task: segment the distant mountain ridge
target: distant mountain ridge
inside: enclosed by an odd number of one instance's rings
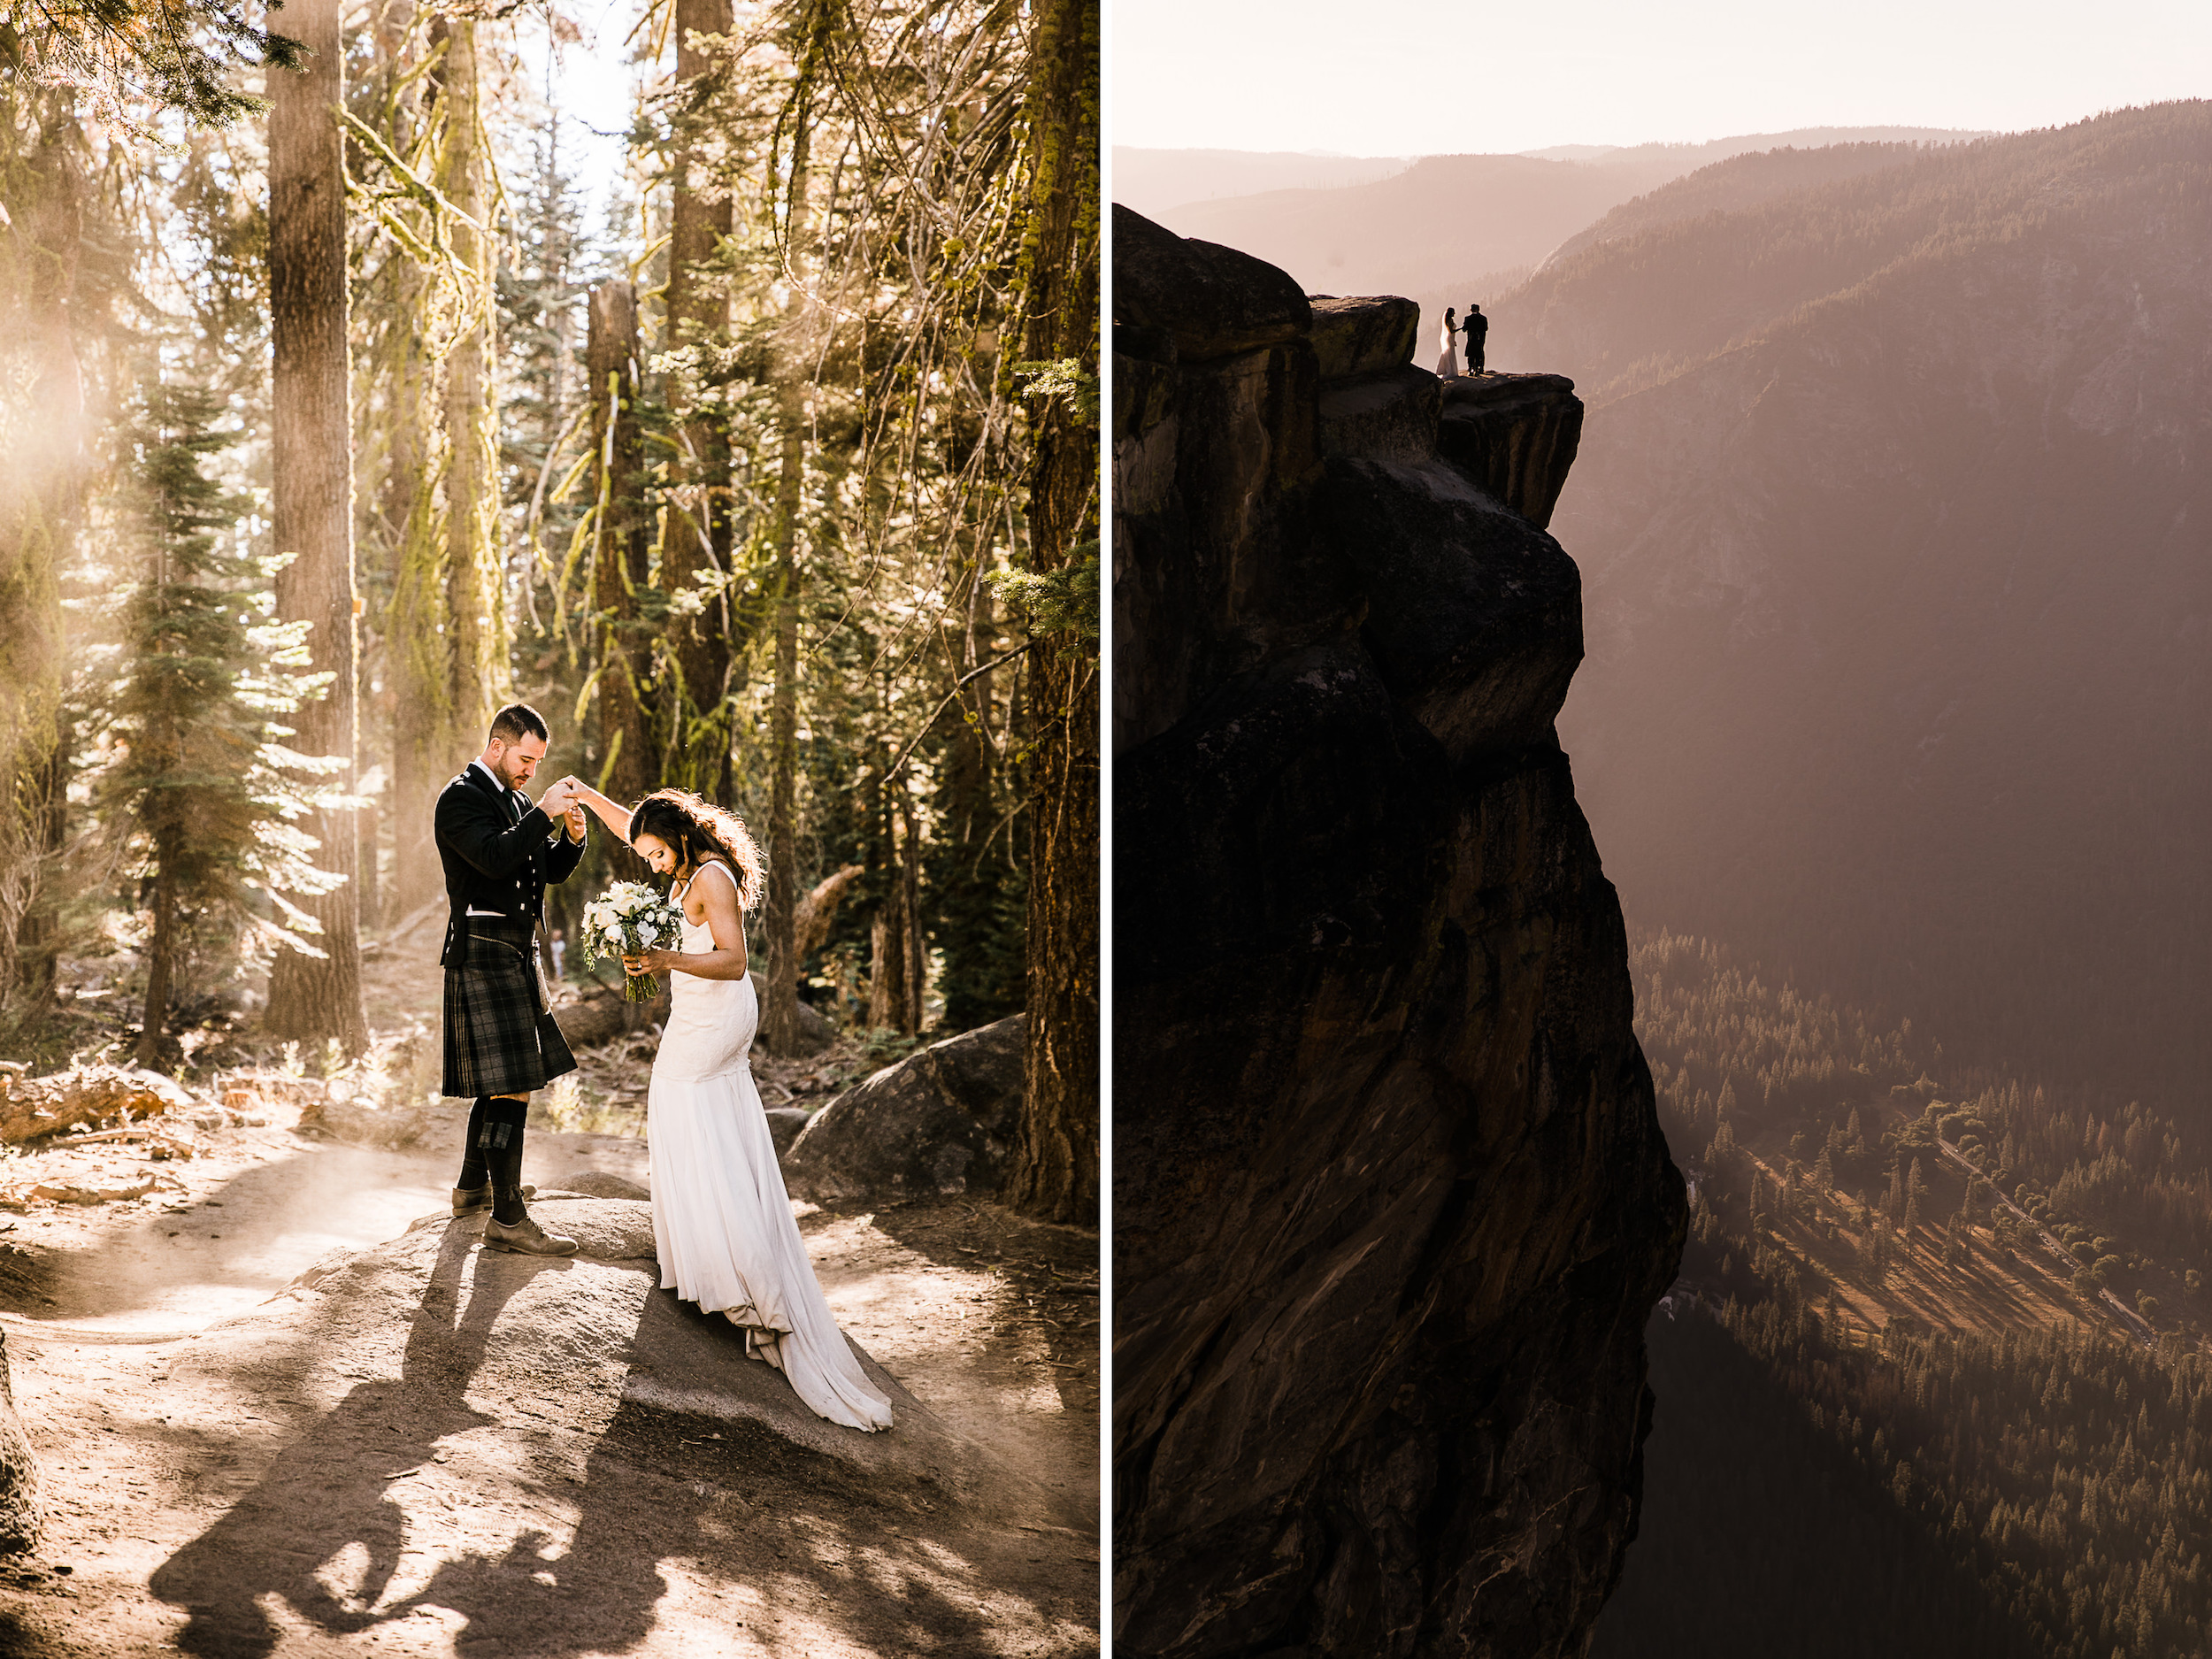
[[[1115,150],[1115,198],[1178,232],[1239,249],[1279,265],[1315,293],[1401,295],[1422,300],[1486,273],[1531,266],[1618,204],[1701,167],[1745,152],[1851,142],[1957,142],[1974,135],[1943,129],[1883,127],[1735,136],[1693,145],[1649,144],[1599,151],[1592,159],[1560,158],[1586,147],[1567,146],[1533,154],[1430,156],[1410,162],[1254,155],[1248,176],[1278,180],[1239,195],[1203,200],[1194,187],[1173,203],[1155,184],[1219,176],[1228,152],[1141,152]],[[1302,188],[1294,167],[1336,167],[1327,188]],[[1388,175],[1356,180],[1358,165],[1390,165]]]
[[[1591,406],[1579,463],[1553,526],[1584,572],[1589,655],[1560,722],[1586,807],[1632,919],[1700,932],[1869,1005],[1924,1010],[1965,1049],[2164,1107],[2209,1128],[2201,1081],[2212,1062],[2212,863],[2202,853],[2212,784],[2212,104],[2193,101],[1933,152],[1727,211],[1695,211],[1712,178],[1671,186],[1686,209],[1561,258],[1494,309],[1491,338],[1516,358],[1572,375]]]
[[[1367,183],[1389,176],[1411,165],[1414,157],[1320,156],[1297,152],[1160,149],[1117,145],[1111,150],[1111,185],[1114,200],[1150,219],[1189,203],[1284,189],[1332,189]]]

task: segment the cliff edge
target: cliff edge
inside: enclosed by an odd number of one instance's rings
[[[1165,1657],[1579,1654],[1633,1532],[1648,1406],[1641,1327],[1678,1260],[1685,1209],[1634,1036],[1624,926],[1552,726],[1582,651],[1578,572],[1543,528],[1573,456],[1582,409],[1558,376],[1494,376],[1449,384],[1410,365],[1417,314],[1408,300],[1309,298],[1286,273],[1233,250],[1183,238],[1114,209],[1117,949],[1115,1222],[1117,1651]]]

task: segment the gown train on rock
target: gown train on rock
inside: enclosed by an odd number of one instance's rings
[[[891,1405],[868,1377],[838,1326],[816,1279],[787,1194],[768,1123],[749,1067],[749,1048],[758,1024],[757,1000],[749,975],[726,981],[671,972],[672,1007],[651,1074],[647,1110],[651,1199],[662,1286],[744,1328],[749,1352],[782,1371],[803,1402],[827,1421],[868,1431],[891,1426]],[[681,947],[687,955],[714,949],[710,929],[684,921]]]

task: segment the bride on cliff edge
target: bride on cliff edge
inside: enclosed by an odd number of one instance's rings
[[[672,877],[683,915],[680,950],[654,950],[623,959],[629,974],[669,972],[672,1007],[652,1067],[647,1103],[650,1195],[662,1286],[744,1329],[749,1352],[782,1371],[804,1403],[827,1421],[864,1431],[891,1426],[891,1405],[869,1379],[827,1306],[799,1233],[749,1059],[760,1014],[749,971],[743,918],[762,897],[765,861],[740,818],[687,791],[659,789],[632,810],[571,779],[576,796],[660,875]]]

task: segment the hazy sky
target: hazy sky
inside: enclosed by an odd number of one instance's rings
[[[2204,0],[2114,0],[2101,5],[2035,0],[1870,0],[1812,7],[1795,0],[1524,0],[1504,6],[1468,0],[1114,0],[1110,8],[1110,140],[1120,144],[1397,155],[1516,151],[1563,143],[1687,142],[1805,127],[1900,125],[2012,130],[2070,122],[2108,108],[2212,94],[2212,4]]]
[[[629,65],[626,38],[637,20],[638,0],[579,0],[562,8],[583,35],[581,40],[563,44],[556,50],[549,89],[546,58],[549,41],[533,12],[517,25],[515,43],[537,87],[547,91],[562,115],[561,153],[565,165],[576,176],[591,204],[589,220],[595,229],[627,160],[624,136],[631,118],[633,88],[637,72]]]

